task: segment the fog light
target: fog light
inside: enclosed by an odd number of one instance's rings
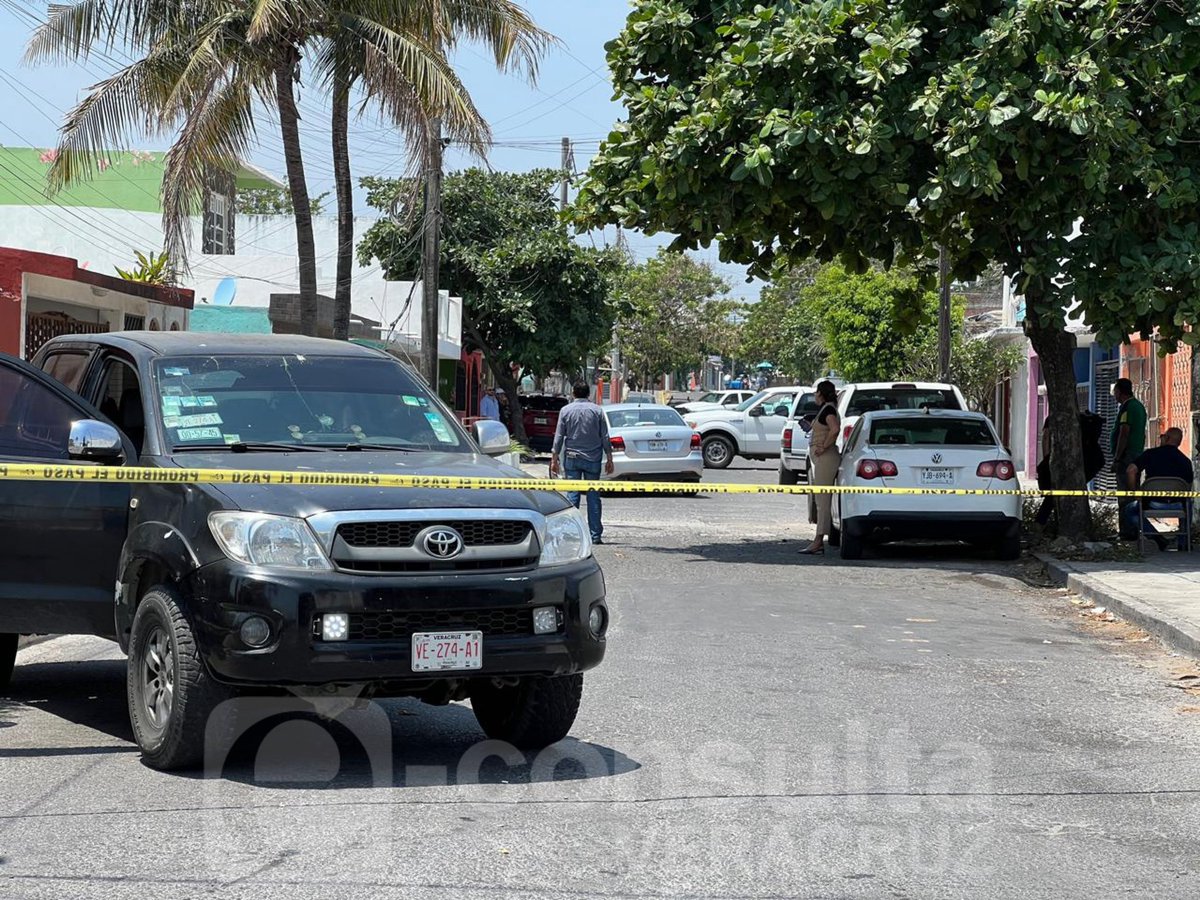
[[[321,625],[321,636],[324,641],[344,641],[348,639],[349,623],[348,614],[343,613],[323,614]]]
[[[557,632],[559,627],[558,618],[558,611],[556,607],[551,606],[549,607],[541,607],[533,609],[533,628],[535,634],[551,634]]]
[[[601,636],[605,628],[606,622],[606,616],[604,608],[598,604],[591,608],[589,616],[589,627],[593,635],[597,637]]]
[[[271,635],[271,627],[267,620],[258,616],[251,616],[244,621],[240,628],[240,637],[245,644],[252,647],[261,647],[269,642]]]

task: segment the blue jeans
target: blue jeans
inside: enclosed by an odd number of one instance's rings
[[[592,462],[584,460],[568,458],[564,464],[564,472],[567,479],[574,480],[599,480],[601,473],[601,462]],[[589,529],[593,540],[599,540],[603,534],[601,497],[598,492],[592,490],[587,492],[587,514]],[[567,498],[576,508],[580,507],[580,492],[567,492]]]
[[[1139,515],[1138,510],[1139,501],[1134,500],[1125,504],[1121,510],[1121,533],[1129,539],[1137,536]],[[1167,510],[1178,511],[1182,508],[1180,503],[1163,500],[1150,500],[1146,515],[1142,520],[1142,529],[1144,534],[1153,536],[1161,534],[1151,522],[1150,518],[1154,510]],[[1184,547],[1184,540],[1181,535],[1178,539],[1180,548]]]

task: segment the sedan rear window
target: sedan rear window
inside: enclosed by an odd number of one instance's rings
[[[616,429],[642,426],[661,427],[682,426],[686,423],[676,411],[667,407],[648,407],[646,408],[610,411],[606,413],[611,429]]]
[[[911,418],[887,418],[872,422],[869,441],[873,445],[940,445],[963,446],[996,446],[997,442],[987,423],[977,419],[936,418],[929,416],[915,416]]]
[[[962,409],[953,390],[906,388],[875,388],[854,391],[850,399],[846,413],[847,416],[860,416],[868,412],[886,410],[918,410],[924,408],[957,410]]]

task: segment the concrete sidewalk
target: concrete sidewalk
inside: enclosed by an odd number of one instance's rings
[[[1044,562],[1051,577],[1081,596],[1110,611],[1115,615],[1146,630],[1172,649],[1200,657],[1200,552],[1182,553],[1158,553],[1139,563],[1062,561],[1039,553],[1037,557]]]

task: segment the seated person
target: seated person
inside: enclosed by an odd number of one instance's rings
[[[1193,462],[1179,449],[1183,436],[1181,429],[1172,427],[1161,436],[1159,445],[1143,452],[1126,470],[1128,486],[1132,491],[1137,489],[1140,477],[1146,479],[1164,477],[1183,479],[1190,486],[1194,478]],[[1148,518],[1155,509],[1178,511],[1182,501],[1167,499],[1149,500],[1148,516],[1143,518],[1143,531],[1154,539],[1163,550],[1166,546],[1166,539],[1159,534]],[[1142,501],[1135,499],[1125,503],[1121,513],[1121,535],[1127,539],[1137,539],[1138,504]]]

